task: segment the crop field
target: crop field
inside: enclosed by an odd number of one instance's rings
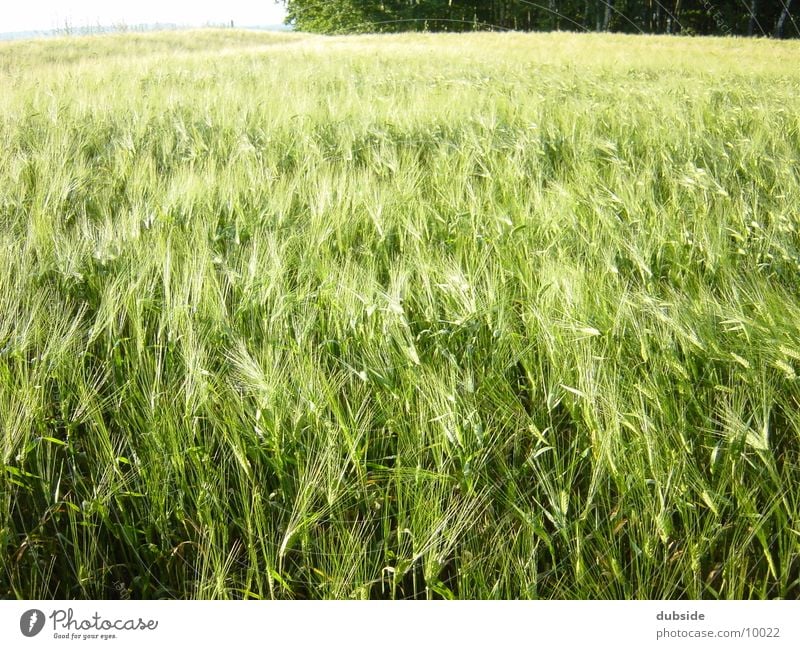
[[[0,44],[0,598],[40,598],[503,598],[799,598],[800,594],[800,62],[800,43],[768,40],[519,33],[326,37],[202,29],[194,32],[77,37]]]

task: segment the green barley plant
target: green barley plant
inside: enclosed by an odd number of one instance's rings
[[[203,29],[191,32],[90,36],[0,44],[0,597],[11,598],[585,598],[797,598],[800,593],[800,76],[798,43],[574,34],[421,34],[339,37]]]

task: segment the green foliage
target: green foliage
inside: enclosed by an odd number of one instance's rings
[[[0,43],[0,598],[798,598],[800,594],[800,214],[800,128],[798,50],[794,42],[559,34],[398,35],[341,37],[227,31]]]
[[[651,0],[551,0],[539,2],[524,0],[287,0],[287,21],[302,31],[324,33],[346,33],[400,31],[547,30],[626,32],[630,33],[739,34],[762,36],[800,37],[800,30],[791,12],[793,2],[772,2],[733,0],[680,0],[676,2],[662,2]]]

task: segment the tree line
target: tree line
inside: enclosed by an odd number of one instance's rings
[[[537,31],[545,30],[604,31],[657,34],[766,36],[778,38],[800,38],[800,17],[793,16],[793,5],[800,6],[800,0],[280,0],[287,6],[287,22],[299,30],[323,33],[502,30]]]

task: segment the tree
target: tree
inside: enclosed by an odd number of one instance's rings
[[[774,36],[777,38],[782,38],[785,23],[790,14],[790,7],[792,3],[792,0],[785,0],[783,9],[777,22],[774,32]]]
[[[287,20],[299,30],[326,33],[405,31],[467,31],[479,29],[544,30],[554,29],[668,33],[766,35],[763,25],[774,25],[773,36],[783,38],[788,30],[791,36],[800,36],[800,31],[791,14],[792,0],[778,0],[766,3],[759,0],[639,0],[283,0],[287,8]],[[786,29],[790,22],[794,30]]]

